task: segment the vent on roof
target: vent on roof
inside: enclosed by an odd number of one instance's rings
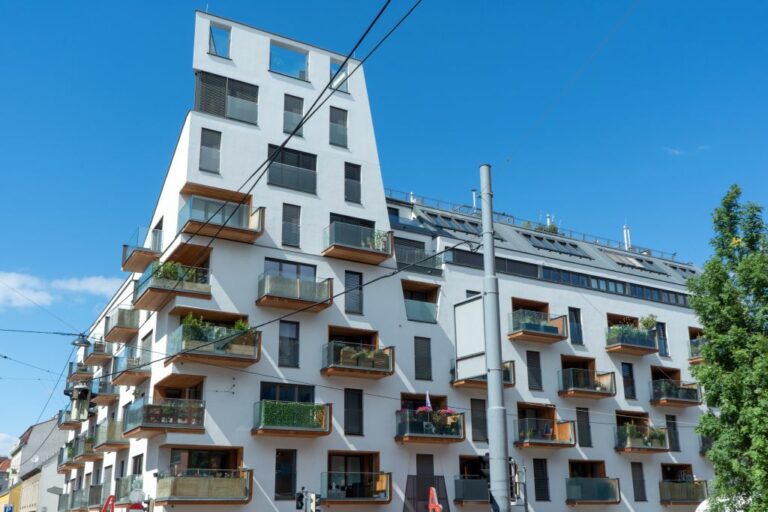
[[[530,244],[539,249],[550,251],[586,259],[592,259],[578,244],[541,235],[536,235],[520,232],[521,235],[526,238]]]
[[[603,252],[611,258],[616,263],[621,266],[628,268],[656,273],[664,275],[668,275],[663,269],[652,260],[632,255],[622,254],[604,250]]]

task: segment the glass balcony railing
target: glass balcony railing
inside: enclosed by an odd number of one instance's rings
[[[657,428],[646,425],[625,424],[616,428],[616,443],[615,448],[618,450],[652,450],[665,451],[669,450],[669,444],[666,428]]]
[[[435,255],[435,251],[430,251],[403,246],[395,243],[395,254],[398,266],[400,268],[411,265],[410,269],[434,270],[438,270],[442,269],[443,259],[442,255]]]
[[[268,172],[268,184],[312,194],[316,193],[317,172],[314,170],[295,166],[278,162],[274,162],[269,165]]]
[[[698,359],[702,357],[701,353],[701,349],[704,344],[708,341],[704,338],[698,337],[700,338],[689,339],[689,359]]]
[[[264,273],[259,277],[258,284],[258,298],[269,296],[292,300],[296,300],[310,302],[321,302],[330,300],[331,296],[331,279],[309,279],[277,274]]]
[[[487,478],[480,476],[470,476],[465,475],[461,476],[456,476],[454,480],[454,499],[458,502],[489,502],[489,490]]]
[[[237,229],[261,231],[262,227],[261,216],[261,209],[257,209],[252,212],[247,204],[230,203],[197,196],[190,196],[179,212],[179,231],[190,221],[204,223],[215,226],[223,226]]]
[[[464,425],[464,414],[448,409],[431,411],[402,409],[396,412],[396,430],[398,438],[407,437],[424,437],[437,439],[460,440],[465,438]]]
[[[131,475],[120,478],[115,478],[115,503],[126,503],[130,502],[130,493],[134,490],[143,490],[143,480],[142,475]]]
[[[373,346],[341,341],[331,341],[322,348],[322,369],[337,368],[351,370],[359,370],[369,372],[373,371],[391,374],[394,369],[394,349],[390,347],[378,348]]]
[[[204,428],[205,402],[201,400],[158,398],[151,401],[142,398],[135,401],[126,408],[123,424],[124,433],[139,428],[155,428],[166,429],[170,428],[177,429],[181,428],[198,429]]]
[[[335,221],[325,228],[324,233],[324,246],[327,248],[334,246],[340,246],[388,255],[392,253],[391,233],[364,226],[349,224],[343,222]]]
[[[671,481],[663,480],[659,482],[660,498],[660,502],[665,503],[694,504],[702,502],[708,498],[708,491],[707,482],[698,480],[694,481]]]
[[[94,485],[91,485],[88,490],[88,508],[101,508],[105,501],[103,500],[104,486],[103,484],[98,484]]]
[[[123,265],[132,256],[135,251],[143,251],[159,253],[162,252],[162,229],[151,229],[144,227],[139,227],[130,238],[128,242],[123,245],[123,254],[122,259]]]
[[[428,323],[437,323],[437,304],[429,302],[409,299],[404,299],[407,320]]]
[[[58,460],[58,466],[60,467],[63,465],[72,463],[74,460],[77,448],[77,440],[73,439],[65,444],[66,445],[59,449]]]
[[[150,373],[151,369],[149,365],[150,359],[144,352],[138,352],[139,356],[135,352],[133,353],[121,355],[115,358],[114,369],[114,375],[113,379],[117,378],[119,374],[126,371]]]
[[[150,288],[171,291],[188,292],[204,294],[210,294],[209,272],[207,268],[194,267],[182,265],[176,262],[165,262],[161,264],[154,262],[137,281],[134,291],[134,303]]]
[[[106,420],[97,425],[95,433],[94,446],[97,449],[104,446],[118,444],[128,445],[129,441],[122,436],[124,430],[122,421],[116,420]]]
[[[104,341],[95,341],[85,348],[84,362],[88,362],[90,359],[96,362],[107,360],[112,357],[112,346]]]
[[[126,329],[137,330],[139,326],[139,322],[140,318],[139,311],[132,308],[125,308],[121,307],[113,310],[106,315],[105,322],[105,336],[108,340],[111,331],[114,329]]]
[[[579,477],[577,478],[566,478],[566,502],[620,503],[619,479],[615,478],[594,477],[590,478]]]
[[[94,449],[95,443],[95,437],[87,435],[81,435],[76,438],[75,449],[75,458],[88,457],[92,457],[97,455]]]
[[[73,491],[70,495],[70,510],[79,510],[88,508],[88,497],[89,499],[88,489],[79,489],[81,490]]]
[[[254,404],[254,430],[274,430],[330,432],[331,413],[330,404],[319,404],[311,403],[267,400],[263,400]]]
[[[300,123],[303,117],[302,113],[289,111],[284,111],[283,119],[284,123],[283,132],[289,134],[293,132]],[[295,135],[299,136],[303,136],[303,126],[297,130]]]
[[[391,474],[376,472],[323,472],[321,476],[321,487],[322,499],[329,501],[348,502],[389,502],[391,498]]]
[[[167,353],[173,355],[183,351],[191,353],[241,358],[254,359],[259,355],[258,338],[258,333],[251,330],[240,330],[232,328],[217,326],[201,326],[181,325],[169,335]]]
[[[651,391],[651,401],[660,401],[669,400],[690,402],[694,404],[700,403],[701,400],[699,387],[697,383],[693,382],[685,382],[669,379],[662,379],[658,380],[654,380],[650,383]]]
[[[115,395],[119,394],[119,390],[106,378],[95,378],[91,383],[91,389],[92,395]]]
[[[250,496],[251,471],[244,469],[172,469],[158,475],[156,495],[156,501],[169,501],[202,502],[212,501],[219,502],[246,502]]]
[[[518,432],[517,443],[523,443],[557,445],[575,445],[574,428],[573,421],[559,421],[550,419],[534,418],[522,418],[518,420]]]
[[[643,330],[630,325],[615,325],[608,328],[606,336],[607,347],[621,345],[625,345],[644,349],[657,350],[656,333],[654,330]]]
[[[558,371],[558,379],[561,392],[578,391],[615,395],[615,379],[614,372],[604,372],[585,369],[573,368],[570,368]]]
[[[69,509],[70,499],[70,495],[67,493],[58,495],[57,512],[67,512]]]
[[[512,335],[525,332],[540,335],[558,337],[566,337],[566,316],[562,315],[558,316],[549,314],[544,312],[521,309],[516,309],[509,316],[509,334]]]
[[[348,131],[346,125],[339,124],[335,123],[330,123],[330,144],[343,147],[348,147]]]
[[[78,362],[68,362],[68,380],[83,380],[89,378],[93,375],[93,371],[91,367],[90,367],[84,363]]]
[[[506,361],[502,363],[502,370],[503,384],[506,386],[514,386],[515,382],[515,372],[514,361]],[[475,376],[460,380],[464,381],[470,381],[487,383],[487,373]],[[456,359],[451,359],[451,373],[454,377],[452,381],[456,382]]]

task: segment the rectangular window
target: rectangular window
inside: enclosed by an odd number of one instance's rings
[[[308,56],[307,52],[286,45],[275,41],[271,41],[270,48],[270,71],[302,80],[308,81]]]
[[[295,279],[304,279],[314,281],[316,276],[316,266],[269,258],[265,258],[264,269],[265,273],[271,275],[277,275],[283,277]]]
[[[540,353],[536,351],[526,351],[526,360],[528,379],[528,386],[530,390],[543,390],[542,374],[540,360]]]
[[[580,309],[569,307],[568,312],[569,325],[570,339],[572,344],[577,345],[583,345],[583,339]]]
[[[237,120],[253,124],[258,124],[258,87],[253,85],[205,72],[197,72],[196,96],[195,101],[195,110],[218,116]]]
[[[580,408],[576,407],[576,426],[579,446],[584,447],[589,447],[593,446],[592,444],[591,429],[589,417],[589,412],[588,408]]]
[[[284,97],[284,124],[283,131],[288,134],[293,133],[303,118],[303,99],[301,98],[286,94]],[[303,134],[303,126],[296,131],[295,135],[302,136]]]
[[[131,475],[139,475],[143,474],[143,454],[140,454],[133,457],[132,456],[131,471]]]
[[[345,163],[345,201],[361,204],[361,166],[356,164],[349,163]]]
[[[230,57],[230,27],[211,22],[209,29],[209,53],[221,57],[229,59]]]
[[[639,502],[643,502],[647,501],[643,469],[642,463],[638,462],[631,462],[631,470],[633,483],[634,501]]]
[[[300,247],[300,214],[301,210],[299,206],[288,204],[283,204],[282,245],[294,247]]]
[[[624,394],[625,398],[630,399],[636,399],[636,393],[633,370],[633,365],[630,363],[621,362],[622,377],[623,379]]]
[[[666,415],[666,425],[668,433],[670,451],[677,452],[681,452],[680,443],[680,438],[675,415]]]
[[[545,459],[533,459],[534,481],[535,501],[550,501],[550,497],[548,481],[547,460]]]
[[[221,137],[221,132],[211,130],[203,128],[201,132],[201,144],[199,164],[200,170],[217,173],[220,173],[220,159]]]
[[[334,107],[330,107],[330,144],[346,148],[348,146],[347,135],[347,111],[345,110]]]
[[[486,404],[485,400],[479,399],[471,399],[471,419],[472,439],[476,442],[488,442],[486,408]]]
[[[331,59],[330,64],[330,79],[332,80],[331,87],[339,91],[348,92],[348,69],[346,65],[342,70],[343,61],[338,61],[334,59]]]
[[[665,323],[661,322],[657,322],[656,327],[656,332],[657,344],[659,351],[659,355],[665,357],[669,357],[669,352],[667,336]]]
[[[346,435],[363,435],[363,391],[359,389],[344,389],[344,431]]]
[[[275,500],[294,500],[296,488],[296,450],[290,449],[276,449],[275,468]]]
[[[415,378],[419,380],[432,380],[431,342],[430,338],[420,337],[415,337],[414,340],[415,362]]]
[[[306,403],[314,403],[314,386],[280,383],[261,381],[260,399],[265,400]]]
[[[345,289],[347,292],[345,295],[345,312],[359,314],[363,314],[363,294],[362,281],[363,277],[362,273],[350,271],[345,271]]]
[[[277,146],[269,144],[268,153],[272,162],[268,169],[268,184],[312,194],[316,193],[316,165],[317,159],[316,155],[286,148],[281,149]]]
[[[282,367],[286,367],[299,368],[299,323],[295,322],[281,320],[279,324],[279,356],[278,365]]]

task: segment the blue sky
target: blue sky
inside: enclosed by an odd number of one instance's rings
[[[629,223],[635,244],[678,252],[683,259],[702,263],[709,253],[710,213],[730,183],[740,183],[747,198],[768,205],[768,98],[767,2],[728,3],[709,1],[493,1],[471,2],[424,0],[421,8],[365,66],[385,186],[458,202],[469,202],[480,162],[493,163],[496,208],[536,220],[550,212],[562,226],[619,240],[623,223]],[[4,250],[0,252],[0,279],[46,308],[49,313],[0,284],[0,328],[84,330],[120,277],[120,246],[151,212],[183,118],[193,101],[192,40],[195,7],[341,52],[347,52],[380,5],[373,2],[214,1],[150,3],[143,10],[112,2],[6,2],[0,23],[5,43],[0,45],[2,114],[0,137]],[[36,418],[53,384],[47,380],[52,375],[0,359],[0,396],[5,407],[0,434],[0,452]],[[71,347],[67,337],[0,333],[0,354],[58,372]],[[410,4],[396,0],[382,24],[383,28]],[[66,402],[58,389],[45,417]]]

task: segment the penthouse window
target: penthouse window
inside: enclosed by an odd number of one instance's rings
[[[230,58],[230,27],[211,22],[209,29],[209,54],[228,59]]]
[[[301,80],[308,81],[308,52],[297,49],[276,41],[271,41],[270,48],[270,71]]]
[[[268,153],[272,159],[268,172],[268,184],[312,194],[316,193],[316,167],[317,159],[316,155],[286,148],[281,149],[274,145],[269,145]]]
[[[256,125],[258,121],[258,87],[253,85],[212,74],[203,72],[197,72],[195,110],[217,116],[236,120]]]
[[[343,61],[339,61],[331,58],[330,65],[330,79],[333,79],[331,86],[335,90],[343,92],[348,92],[348,67],[346,66],[342,69]]]
[[[661,267],[652,260],[635,256],[622,254],[610,251],[603,251],[610,259],[622,267],[661,274],[666,276],[667,274],[662,267]]]
[[[550,251],[586,259],[593,259],[580,247],[575,243],[540,235],[534,235],[520,232],[520,234],[527,239],[529,243],[538,249]]]

